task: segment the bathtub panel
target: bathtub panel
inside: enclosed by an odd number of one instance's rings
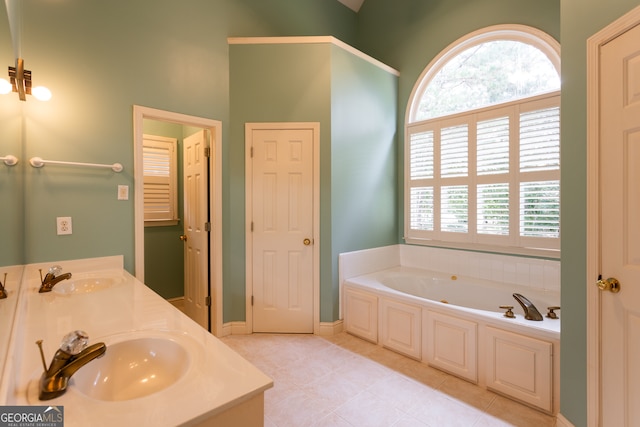
[[[383,298],[380,298],[381,327],[381,344],[385,347],[417,359],[421,359],[421,308],[417,306],[406,304]]]
[[[345,313],[344,320],[345,329],[347,332],[372,342],[378,343],[378,298],[371,294],[364,292],[359,292],[344,288]]]
[[[508,395],[549,412],[553,411],[552,399],[553,395],[552,389],[553,343],[520,335],[488,326],[486,330],[488,342],[486,363],[487,373],[487,387],[496,391],[508,394]]]
[[[429,364],[475,383],[478,383],[477,354],[477,339],[478,323],[450,316],[425,309],[424,350],[426,360]]]

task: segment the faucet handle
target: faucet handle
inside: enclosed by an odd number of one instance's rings
[[[58,275],[62,272],[62,267],[59,265],[54,265],[49,268],[48,273],[53,275],[54,277]]]
[[[561,307],[559,306],[549,306],[551,307],[547,307],[548,311],[546,317],[553,319],[558,319],[557,313],[554,312],[554,310],[560,310]]]
[[[71,355],[75,355],[83,351],[87,346],[89,337],[87,333],[80,330],[76,330],[71,332],[64,336],[61,343],[60,350]]]
[[[502,305],[498,307],[501,309],[505,309],[507,311],[504,313],[504,317],[510,318],[514,318],[516,317],[512,310],[513,308],[513,306],[506,305]]]

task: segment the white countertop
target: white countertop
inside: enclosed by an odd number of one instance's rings
[[[89,293],[65,295],[53,291],[45,294],[37,293],[40,284],[39,267],[45,272],[53,263],[26,266],[21,293],[22,320],[15,323],[23,329],[15,345],[14,353],[20,357],[13,358],[14,392],[8,396],[7,404],[24,405],[28,404],[64,406],[65,426],[171,426],[195,424],[248,400],[273,386],[272,380],[123,269],[121,257],[107,257],[99,259],[57,262],[63,267],[63,272],[71,272],[74,278],[100,271],[107,275],[116,275],[122,279],[112,286]],[[72,382],[66,394],[58,398],[42,402],[33,399],[32,395],[43,369],[36,341],[42,338],[45,357],[48,365],[63,336],[75,329],[85,330],[89,336],[89,344],[104,341],[109,352],[109,343],[128,337],[151,336],[161,334],[186,344],[191,354],[191,366],[185,375],[167,389],[151,395],[131,400],[107,402],[90,398],[74,389]]]

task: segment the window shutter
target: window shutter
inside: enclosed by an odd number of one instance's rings
[[[145,135],[143,145],[144,203],[144,221],[177,221],[177,158],[176,147],[177,143],[176,139],[151,136]]]
[[[441,136],[441,177],[454,177],[467,176],[468,172],[468,125],[464,125],[451,127],[442,129]]]
[[[477,175],[483,175],[509,172],[509,117],[502,117],[478,122],[477,127]]]
[[[520,168],[521,172],[526,172],[550,170],[558,170],[560,165],[560,120],[559,107],[555,107],[523,113],[520,116]]]

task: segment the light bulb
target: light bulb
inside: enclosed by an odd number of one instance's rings
[[[12,90],[12,86],[8,81],[4,79],[0,79],[0,94],[7,94],[11,92]]]
[[[50,100],[52,96],[51,91],[47,88],[43,86],[37,86],[32,89],[32,95],[37,99],[41,101],[46,101]]]

